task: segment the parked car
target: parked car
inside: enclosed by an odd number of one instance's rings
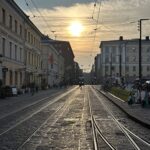
[[[13,96],[17,96],[18,95],[18,91],[16,87],[15,86],[11,86],[12,94]]]
[[[14,86],[2,86],[1,88],[2,92],[2,96],[5,97],[17,96],[17,94],[18,92],[16,87]]]

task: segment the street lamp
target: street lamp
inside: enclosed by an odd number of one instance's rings
[[[137,22],[139,22],[139,29],[140,33],[139,46],[139,80],[141,84],[142,72],[142,39],[141,41],[142,37],[142,21],[150,20],[150,19],[141,19]]]

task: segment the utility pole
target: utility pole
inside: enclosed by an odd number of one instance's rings
[[[111,52],[110,59],[110,77],[112,77],[112,54]]]
[[[139,80],[141,84],[142,74],[142,21],[150,20],[148,19],[141,19],[138,21],[139,25],[140,38],[139,41]]]
[[[119,59],[119,69],[120,79],[122,76],[122,67],[121,62],[122,64],[122,57],[120,52]]]

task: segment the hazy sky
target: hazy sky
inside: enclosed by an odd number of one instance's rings
[[[94,60],[95,55],[100,52],[99,46],[101,41],[106,40],[118,39],[120,35],[127,39],[134,38],[139,38],[138,25],[138,20],[142,18],[150,18],[150,0],[102,0],[100,6],[100,0],[39,0],[15,0],[17,4],[21,7],[34,23],[38,27],[42,33],[50,35],[48,37],[58,40],[63,40],[70,41],[73,50],[75,55],[75,59],[80,65],[86,71],[90,70]],[[71,34],[69,30],[69,25],[75,21],[80,22],[83,26],[83,30],[80,35],[81,36],[76,37]],[[143,37],[150,34],[150,21],[143,21]],[[94,5],[95,1],[96,3],[95,8]]]

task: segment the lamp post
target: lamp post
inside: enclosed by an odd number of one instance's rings
[[[139,45],[139,80],[141,84],[142,72],[142,21],[150,20],[150,19],[141,19],[137,22],[139,22],[139,30],[140,34]]]

